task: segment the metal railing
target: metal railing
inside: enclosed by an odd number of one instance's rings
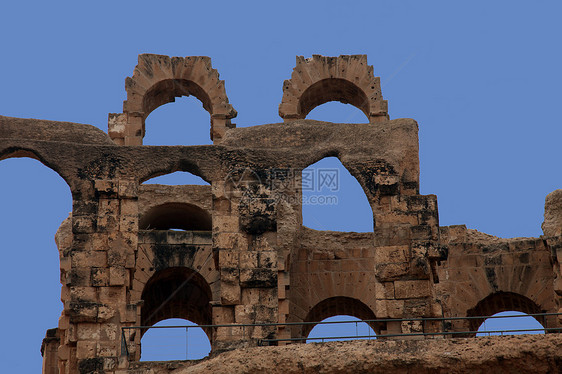
[[[547,327],[547,317],[562,316],[562,313],[536,313],[530,314],[495,316],[445,317],[411,318],[394,318],[338,321],[304,322],[270,323],[237,324],[195,325],[155,326],[134,326],[122,327],[122,354],[130,358],[129,345],[131,330],[166,329],[180,328],[185,329],[186,333],[192,328],[213,329],[224,328],[241,329],[242,333],[239,340],[244,341],[253,340],[258,346],[277,345],[281,342],[292,343],[296,342],[303,343],[307,341],[317,341],[355,339],[373,339],[425,337],[477,337],[477,334],[501,334],[499,335],[518,333],[562,333],[562,326],[552,327]],[[402,333],[387,333],[363,335],[308,337],[266,338],[255,339],[251,337],[250,330],[257,327],[287,328],[323,325],[356,324],[356,331],[359,323],[365,323],[371,326],[384,326],[390,323],[402,323],[404,322],[421,322],[421,331]],[[485,320],[494,319],[528,318],[533,316],[544,328],[530,329],[526,328],[518,329],[486,330],[487,331],[469,330],[459,331],[452,329],[452,322],[457,321]],[[437,323],[440,327],[427,328],[430,323]]]

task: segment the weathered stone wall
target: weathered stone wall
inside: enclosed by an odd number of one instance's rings
[[[72,189],[73,211],[55,236],[60,253],[63,311],[54,337],[45,342],[45,372],[74,373],[124,373],[140,357],[142,329],[121,331],[132,326],[149,326],[169,317],[186,318],[199,324],[234,325],[206,329],[214,354],[226,350],[257,345],[258,339],[305,338],[312,327],[242,327],[238,324],[301,322],[316,322],[339,313],[365,318],[451,317],[492,313],[510,308],[527,312],[557,312],[560,307],[560,278],[561,218],[557,193],[548,196],[543,238],[499,239],[461,227],[439,227],[436,195],[419,195],[418,123],[410,119],[389,120],[379,83],[364,56],[298,58],[292,78],[284,83],[280,114],[285,122],[237,129],[230,121],[236,114],[227,99],[224,85],[206,57],[175,58],[142,54],[132,77],[126,80],[127,99],[123,113],[109,116],[109,136],[89,125],[0,117],[0,160],[12,157],[33,157],[57,172]],[[373,214],[373,231],[368,233],[322,232],[302,226],[301,187],[302,170],[325,157],[337,157],[362,187]],[[182,95],[196,95],[210,114],[213,146],[142,146],[144,119],[153,109]],[[303,119],[313,107],[334,99],[358,106],[369,118],[366,124],[336,124]],[[205,186],[170,186],[141,184],[151,178],[177,171],[191,172],[209,183]],[[392,322],[372,325],[379,334],[443,331],[444,324]],[[445,328],[458,331],[475,327],[454,323]],[[547,319],[548,327],[559,326],[558,318]]]
[[[448,257],[438,268],[440,282],[436,285],[437,295],[446,316],[451,317],[490,315],[504,311],[516,310],[527,313],[557,312],[553,290],[554,282],[551,253],[544,240],[539,238],[525,238],[503,239],[468,229],[464,226],[441,227],[441,242],[448,247]],[[452,326],[453,330],[460,331],[476,330],[482,321],[476,320],[471,323],[467,321],[453,321]],[[541,322],[552,327],[557,325],[557,318],[551,317]]]

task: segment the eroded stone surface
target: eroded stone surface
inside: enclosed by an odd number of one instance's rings
[[[146,329],[128,330],[123,339],[122,328],[151,325],[166,318],[186,318],[203,325],[230,325],[205,329],[214,353],[255,346],[262,339],[305,338],[313,325],[242,327],[238,324],[314,322],[342,313],[365,319],[481,316],[512,309],[530,313],[559,311],[562,294],[560,259],[562,252],[562,198],[559,190],[546,197],[544,237],[501,239],[459,226],[439,227],[437,196],[419,194],[418,124],[412,119],[389,120],[378,80],[363,56],[299,58],[291,79],[284,83],[280,114],[285,122],[237,129],[230,121],[237,114],[229,103],[224,86],[207,57],[171,57],[147,54],[139,56],[139,64],[126,82],[127,98],[123,113],[110,114],[108,135],[92,126],[39,120],[0,117],[0,160],[12,157],[33,157],[57,172],[68,183],[73,195],[73,211],[57,232],[64,309],[56,329],[44,340],[45,373],[153,373],[178,368],[178,363],[160,364],[160,368],[142,369],[137,362],[142,352],[141,337]],[[331,343],[326,345],[255,348],[224,354],[185,370],[259,372],[275,369],[290,372],[336,372],[388,370],[398,372],[510,371],[518,365],[540,373],[558,368],[558,335],[540,337],[467,340],[434,339],[424,342]],[[335,155],[362,187],[373,213],[373,232],[355,233],[310,230],[302,225],[301,171],[317,161]],[[210,113],[213,146],[142,146],[144,118],[155,108],[182,95],[195,95]],[[368,116],[367,124],[338,124],[303,119],[312,107],[334,100],[355,104]],[[448,324],[392,321],[371,324],[378,335],[408,333],[475,330],[479,319]],[[150,178],[177,171],[191,172],[209,183],[205,186],[142,185]],[[548,317],[544,322],[550,327],[561,326],[558,317]]]
[[[263,347],[242,349],[225,353],[199,363],[188,363],[184,368],[178,362],[173,369],[162,368],[162,364],[147,363],[139,365],[136,373],[171,374],[269,373],[280,372],[291,374],[334,373],[417,373],[554,373],[562,371],[562,340],[557,336],[540,336],[526,335],[517,336],[482,337],[478,339],[442,339],[399,341],[368,341],[334,342],[278,347]]]

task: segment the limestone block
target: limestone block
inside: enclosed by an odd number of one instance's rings
[[[192,232],[193,236],[192,243],[195,245],[210,245],[212,242],[212,237],[210,232],[202,231],[194,231]]]
[[[138,217],[136,216],[120,216],[119,219],[119,231],[124,232],[130,232],[128,233],[137,232],[138,230]]]
[[[109,285],[110,276],[110,272],[108,268],[99,268],[93,267],[90,269],[91,275],[91,284],[92,286],[101,287]],[[77,284],[74,281],[73,284]]]
[[[74,301],[78,301],[97,302],[98,298],[96,290],[96,287],[90,287],[70,286],[69,289],[69,298]]]
[[[120,331],[119,326],[113,323],[105,323],[100,326],[100,332],[102,341],[103,340],[107,340],[112,342],[112,344],[116,344],[114,343],[119,337],[120,339]]]
[[[108,321],[113,318],[116,314],[116,313],[115,309],[107,305],[100,305],[98,306],[97,315],[97,321],[101,322]]]
[[[93,251],[106,251],[109,247],[108,242],[108,238],[107,234],[101,233],[95,233],[90,236],[90,239]]]
[[[240,270],[240,285],[243,287],[277,287],[277,270],[259,268],[257,269],[246,269]]]
[[[432,227],[430,225],[425,224],[421,225],[411,226],[411,238],[414,240],[431,240],[433,235]]]
[[[289,305],[289,300],[281,300],[280,299],[278,308],[279,314],[281,314],[285,315],[289,314],[289,309],[290,303]]]
[[[108,134],[116,143],[118,139],[122,139],[125,135],[125,132],[127,120],[127,115],[123,113],[108,113]]]
[[[76,326],[76,336],[78,340],[99,340],[101,336],[100,331],[100,325],[97,323],[81,323]]]
[[[240,269],[253,269],[258,268],[258,256],[259,252],[255,251],[242,251],[244,252],[240,252]]]
[[[125,310],[125,315],[121,315],[121,322],[124,323],[136,323],[138,319],[138,313],[139,315],[137,304],[127,304]]]
[[[430,296],[431,293],[428,280],[408,280],[406,281],[395,281],[395,294],[397,299],[421,298]]]
[[[132,180],[119,180],[119,184],[118,182],[119,188],[118,193],[120,198],[136,198],[138,195],[138,184],[136,181]]]
[[[235,322],[239,324],[248,324],[255,323],[255,306],[251,305],[234,305]]]
[[[240,252],[238,251],[220,250],[219,253],[219,268],[237,268],[239,265],[239,260]]]
[[[248,248],[249,244],[248,240],[246,235],[238,233],[219,233],[213,235],[213,247],[220,249],[237,249],[244,250]]]
[[[213,324],[229,324],[234,323],[234,317],[235,315],[234,308],[230,306],[213,306],[212,310],[213,320],[212,319]]]
[[[97,193],[104,196],[116,196],[118,192],[118,181],[110,180],[95,180],[94,183],[94,187]]]
[[[238,216],[226,215],[215,215],[213,218],[213,232],[238,232],[239,226],[239,220]]]
[[[262,289],[258,289],[259,295],[259,304],[268,307],[272,308],[277,307],[279,302],[277,293],[277,289],[273,288],[264,288]],[[247,290],[251,290],[249,289],[245,289],[242,291]]]
[[[255,312],[255,323],[275,323],[278,319],[278,307],[267,307],[263,305],[254,306]]]
[[[71,284],[77,286],[91,286],[90,279],[90,272],[91,272],[90,268],[84,267],[75,267],[70,270],[67,274],[66,285],[70,285]]]
[[[260,251],[259,254],[259,261],[258,266],[264,268],[276,268],[277,266],[278,260],[278,256],[277,251]]]
[[[394,294],[394,283],[392,282],[375,282],[375,298],[379,300],[386,299],[394,299],[395,295]]]
[[[113,214],[105,214],[107,215],[98,216],[97,221],[97,231],[100,232],[108,232],[119,229],[118,228],[118,216]]]
[[[545,206],[544,221],[542,224],[542,229],[545,236],[557,236],[562,235],[562,190],[559,189],[552,192],[548,195],[545,200]]]
[[[166,234],[166,243],[172,245],[176,245],[193,244],[193,237],[194,233],[190,231],[167,231]]]
[[[394,263],[403,263],[408,262],[410,257],[410,253],[409,246],[403,245],[405,246],[395,246],[377,247],[375,250],[375,261],[377,264]]]
[[[418,224],[418,219],[417,214],[404,212],[399,212],[393,211],[391,212],[377,215],[377,222],[389,224],[406,224],[410,226],[414,226]]]
[[[81,301],[83,302],[70,302],[66,308],[68,310],[70,317],[70,322],[73,323],[84,321],[82,322],[95,322],[98,316],[98,304],[96,303],[87,302]]]
[[[94,218],[90,216],[73,216],[72,221],[72,231],[74,234],[85,233],[91,233],[95,232]]]
[[[260,291],[259,289],[251,288],[245,288],[241,290],[241,300],[242,304],[249,305],[258,305],[260,302]]]
[[[133,199],[120,199],[120,215],[125,216],[133,216],[138,217],[139,213],[138,206],[138,201]]]
[[[221,280],[222,283],[236,283],[236,285],[239,281],[239,276],[240,272],[238,268],[222,268],[220,272]]]
[[[381,281],[388,281],[400,278],[408,274],[410,270],[410,263],[405,263],[383,264],[379,264],[375,265],[375,274],[377,278]]]
[[[125,266],[127,259],[127,248],[119,245],[113,245],[107,252],[107,264],[109,267],[120,266]]]
[[[222,282],[220,290],[221,300],[222,305],[234,305],[240,303],[241,295],[241,290],[239,284],[226,283]]]
[[[84,268],[89,266],[98,267],[107,267],[107,257],[105,252],[101,251],[72,251],[71,254],[71,261],[72,267],[82,267]]]
[[[97,343],[94,341],[86,340],[82,340],[77,342],[76,356],[78,360],[83,359],[94,358],[96,357],[97,349]]]
[[[377,318],[402,318],[404,314],[404,300],[376,300],[375,303],[376,310],[376,314]]]
[[[128,285],[129,281],[129,273],[127,269],[125,267],[121,266],[112,266],[109,270],[109,285],[112,286],[117,286]]]
[[[126,298],[126,291],[125,287],[99,287],[98,289],[99,297],[99,301],[104,304],[110,304],[125,303],[127,299]]]

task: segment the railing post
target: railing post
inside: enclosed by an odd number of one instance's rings
[[[121,328],[122,332],[122,342],[121,351],[123,356],[123,352],[124,352],[127,358],[127,360],[130,360],[127,341],[125,335],[125,328]]]

